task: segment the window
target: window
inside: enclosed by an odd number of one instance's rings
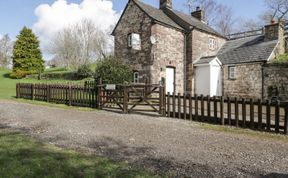
[[[128,35],[128,47],[136,50],[141,50],[141,39],[140,34],[132,33]]]
[[[229,79],[233,79],[232,80],[236,79],[236,67],[234,66],[229,66],[228,68],[229,72],[228,70],[229,74],[227,75],[229,75]]]
[[[213,38],[209,38],[209,48],[210,50],[214,50],[217,49],[217,41]]]
[[[137,71],[136,70],[133,74],[133,82],[135,83],[139,83],[139,72]]]

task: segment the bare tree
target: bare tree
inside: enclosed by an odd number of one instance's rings
[[[187,0],[185,5],[188,9],[190,13],[196,9],[196,7],[199,7],[205,11],[205,20],[207,24],[213,27],[220,33],[223,35],[227,35],[233,31],[233,26],[236,20],[236,18],[234,18],[233,12],[231,8],[222,4],[217,3],[215,0]]]
[[[108,55],[109,51],[109,40],[108,42],[109,37],[106,33],[96,27],[96,26],[90,19],[84,19],[79,22],[68,26],[59,32],[53,40],[51,45],[48,51],[64,66],[70,69],[78,69],[82,65],[89,63],[95,60],[100,58],[104,58]]]
[[[264,16],[267,20],[267,17],[270,21],[275,20],[281,21],[282,20],[286,20],[288,12],[288,0],[265,0],[265,2],[267,6],[267,12],[265,12],[265,16]]]
[[[0,40],[0,66],[5,67],[5,68],[9,67],[10,64],[11,66],[12,58],[12,48],[13,44],[8,34],[4,35]]]

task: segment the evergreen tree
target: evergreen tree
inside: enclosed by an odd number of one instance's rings
[[[37,37],[32,31],[32,30],[26,27],[24,27],[20,32],[20,33],[17,37],[13,50],[13,71],[11,75],[12,78],[22,78],[26,76],[27,75],[41,73],[44,71],[44,60],[42,59],[42,55],[39,44],[39,41]]]

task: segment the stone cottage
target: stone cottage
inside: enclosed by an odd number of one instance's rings
[[[235,96],[259,98],[263,97],[263,75],[262,66],[277,54],[284,53],[284,27],[280,24],[276,23],[265,26],[263,33],[243,38],[229,39],[221,35],[205,23],[205,16],[203,11],[198,8],[190,15],[174,10],[172,6],[172,0],[159,0],[159,9],[146,4],[139,0],[129,0],[118,23],[112,33],[115,38],[115,56],[124,60],[134,70],[134,83],[141,83],[147,82],[152,84],[159,83],[164,77],[166,81],[166,91],[172,93],[202,94],[213,96]]]

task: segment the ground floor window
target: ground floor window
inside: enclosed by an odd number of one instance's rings
[[[236,67],[234,66],[229,66],[228,69],[228,73],[229,79],[234,80],[236,79]]]
[[[133,74],[133,82],[135,83],[139,83],[139,72],[138,71],[134,71]]]

